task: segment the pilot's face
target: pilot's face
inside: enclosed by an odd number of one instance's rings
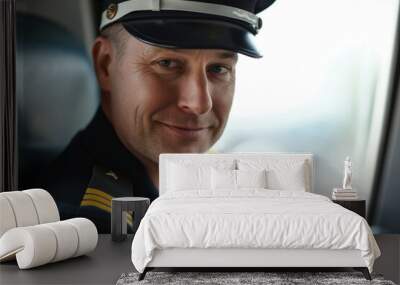
[[[201,153],[207,151],[219,138],[222,134],[228,118],[232,103],[235,85],[235,67],[237,60],[237,54],[226,50],[174,49],[161,48],[146,44],[129,35],[123,55],[118,59],[115,54],[111,56],[108,69],[109,83],[103,90],[103,107],[114,127],[118,136],[124,145],[133,153],[157,162],[160,153]]]

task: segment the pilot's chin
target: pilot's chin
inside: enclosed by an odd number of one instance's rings
[[[210,147],[192,146],[183,146],[181,147],[173,147],[168,149],[170,149],[169,153],[203,153],[207,152]]]

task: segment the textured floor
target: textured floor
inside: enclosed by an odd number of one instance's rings
[[[199,284],[211,284],[215,285],[220,284],[226,285],[239,284],[271,284],[275,285],[280,284],[284,285],[299,284],[325,284],[332,285],[363,284],[396,285],[392,281],[384,280],[382,276],[378,275],[372,275],[373,281],[366,280],[360,272],[148,272],[144,280],[138,281],[138,273],[133,273],[123,274],[117,282],[117,285],[150,284],[155,284],[159,285],[168,284],[174,285]]]

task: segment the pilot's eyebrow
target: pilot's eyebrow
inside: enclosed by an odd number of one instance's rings
[[[222,52],[217,52],[218,58],[224,59],[228,58],[235,59],[233,60],[237,61],[238,57],[236,53],[232,52],[224,51],[220,51]],[[183,49],[172,48],[170,49],[176,52],[181,52],[186,53],[190,51]]]
[[[238,56],[237,53],[231,52],[221,52],[219,53],[218,53],[220,58],[224,58],[223,59],[227,58],[231,58],[235,60],[236,61],[238,60]]]
[[[236,62],[238,60],[238,56],[237,53],[233,52],[226,51],[222,51],[217,53],[218,58],[225,59],[232,59]],[[171,51],[179,53],[189,53],[190,51],[186,49],[173,48],[169,48],[151,47],[153,48],[153,52],[160,51]]]

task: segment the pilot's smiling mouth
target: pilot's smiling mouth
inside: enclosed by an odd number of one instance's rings
[[[211,128],[212,127],[206,126],[190,126],[166,122],[157,121],[158,123],[164,127],[167,131],[173,135],[182,136],[182,137],[191,138],[197,138],[202,136],[208,132]]]

